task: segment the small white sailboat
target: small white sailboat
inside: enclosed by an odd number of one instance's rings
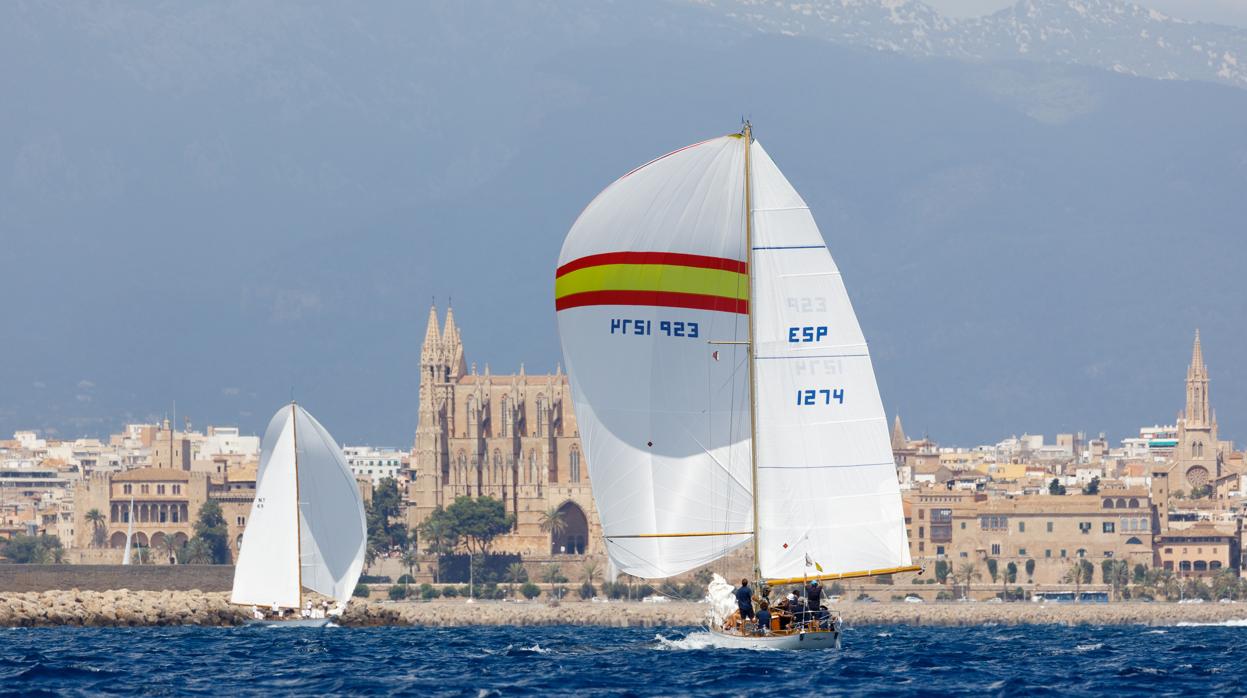
[[[595,498],[611,562],[619,571],[645,578],[669,577],[711,563],[752,541],[755,579],[774,588],[807,582],[917,571],[909,554],[900,496],[884,413],[867,346],[837,268],[807,206],[745,125],[743,131],[688,146],[645,164],[611,184],[588,205],[570,229],[560,255],[554,290],[559,329]],[[838,644],[838,628],[749,635],[722,629],[722,618],[711,624],[712,636],[723,646],[824,647]]]
[[[258,623],[303,626],[329,625],[347,604],[363,569],[366,543],[365,513],[358,487],[339,446],[323,426],[304,409],[293,402],[275,413],[264,435],[255,496],[238,557],[230,601],[235,604],[252,606]],[[335,599],[337,609],[326,614],[320,609],[309,609],[304,600],[304,588]]]
[[[132,497],[129,503],[129,507],[127,519],[128,524],[122,564],[127,565],[131,565],[134,516],[134,499]]]

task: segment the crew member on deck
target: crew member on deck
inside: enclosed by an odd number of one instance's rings
[[[747,579],[742,579],[742,585],[734,591],[738,606],[742,623],[746,620],[755,618],[753,606],[753,595]]]
[[[808,601],[808,605],[811,610],[815,610],[819,608],[821,604],[822,589],[817,580],[811,580],[808,585],[806,591],[806,596]]]
[[[756,614],[757,620],[757,629],[756,634],[761,635],[765,635],[770,634],[771,618],[768,601],[764,599],[759,602],[759,609]]]

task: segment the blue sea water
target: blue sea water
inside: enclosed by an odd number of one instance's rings
[[[196,694],[207,695],[312,695],[339,694],[449,696],[572,695],[667,696],[760,696],[829,693],[887,696],[953,694],[1087,696],[1158,694],[1242,695],[1247,692],[1247,627],[1223,626],[1190,627],[1094,626],[863,627],[846,629],[842,651],[761,651],[709,649],[697,629],[623,629],[574,627],[429,629],[413,628],[147,628],[125,629],[61,628],[0,630],[0,695]]]

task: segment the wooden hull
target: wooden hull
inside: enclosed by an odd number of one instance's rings
[[[781,635],[767,635],[763,636],[741,635],[724,632],[714,628],[710,629],[711,643],[714,647],[725,648],[794,650],[811,649],[840,649],[840,631],[819,631]]]

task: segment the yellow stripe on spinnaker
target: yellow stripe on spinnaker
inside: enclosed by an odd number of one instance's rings
[[[606,264],[576,270],[557,278],[555,285],[555,297],[560,298],[574,294],[598,291],[655,291],[685,293],[725,297],[747,301],[749,287],[747,275],[733,271],[661,264]]]

